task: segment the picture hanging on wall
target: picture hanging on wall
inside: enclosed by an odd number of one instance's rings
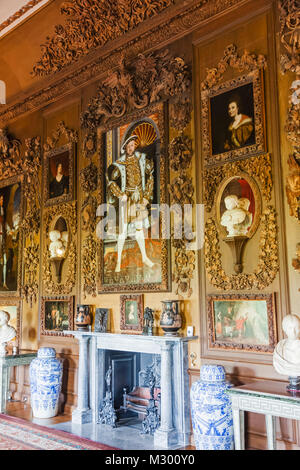
[[[96,215],[105,217],[98,223],[96,232],[99,240],[99,292],[126,292],[169,291],[169,240],[163,235],[165,225],[163,221],[164,214],[159,211],[159,204],[166,204],[167,192],[167,168],[165,150],[166,142],[163,106],[155,106],[149,114],[137,112],[132,119],[107,130],[100,135],[101,148],[102,180],[100,190],[101,202]]]
[[[120,304],[121,322],[120,324],[121,330],[127,330],[131,331],[142,332],[143,326],[143,295],[120,295]]]
[[[21,176],[16,176],[4,181],[0,181],[0,295],[14,295],[18,296],[20,287],[21,271],[22,241],[20,226],[23,218],[23,195],[21,181]]]
[[[214,86],[206,90],[202,91],[202,106],[203,150],[205,159],[207,164],[212,164],[217,161],[223,161],[236,159],[266,151],[265,134],[265,120],[263,78],[262,71],[257,69],[248,74]]]
[[[74,329],[74,297],[72,296],[68,297],[64,296],[58,297],[52,297],[43,297],[41,301],[41,335],[61,336],[65,336],[64,331],[70,330],[70,331]]]
[[[207,301],[209,332],[209,347],[212,348],[250,351],[255,352],[272,353],[277,342],[274,295],[272,294],[222,294],[218,295],[209,295]]]
[[[7,343],[8,351],[15,346],[18,348],[20,345],[20,329],[21,307],[21,301],[14,299],[15,298],[0,297],[0,310],[6,312],[8,315],[8,325],[14,328],[17,332],[16,337]]]
[[[44,202],[45,206],[48,206],[63,202],[71,201],[74,197],[74,177],[75,169],[74,171],[75,159],[75,143],[69,143],[61,147],[52,149],[44,153]]]

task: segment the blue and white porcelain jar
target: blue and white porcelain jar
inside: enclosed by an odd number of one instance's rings
[[[200,371],[200,381],[193,383],[190,394],[191,400],[191,413],[195,444],[197,450],[232,450],[234,447],[233,426],[231,400],[226,391],[229,386],[226,382],[224,366],[216,365],[202,365]]]
[[[30,363],[30,378],[31,400],[31,405],[34,416],[38,418],[48,418],[56,416],[58,412],[58,408],[62,379],[62,364],[56,357],[56,353],[55,349],[47,347],[43,347],[38,350],[37,357]]]

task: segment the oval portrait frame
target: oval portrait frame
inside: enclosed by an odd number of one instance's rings
[[[250,175],[246,173],[241,171],[241,172],[226,178],[222,181],[217,191],[216,197],[215,210],[216,217],[219,231],[225,240],[227,236],[226,228],[221,225],[221,217],[220,208],[223,194],[226,188],[230,182],[238,178],[246,180],[250,187],[253,193],[255,202],[255,213],[252,224],[248,232],[247,236],[249,239],[253,237],[259,225],[261,217],[262,205],[262,200],[260,190],[258,185],[256,181]]]

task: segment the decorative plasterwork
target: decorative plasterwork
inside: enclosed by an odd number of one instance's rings
[[[22,17],[28,16],[28,14],[31,14],[30,10],[36,10],[35,6],[36,7],[41,3],[45,3],[45,0],[30,0],[30,1],[26,3],[21,6],[21,2],[19,2],[21,8],[20,8],[12,14],[4,21],[0,24],[0,32],[7,28],[15,26],[12,24],[18,22],[18,20],[23,19]],[[17,8],[17,6],[14,7]]]
[[[213,206],[216,192],[222,180],[226,178],[233,177],[241,172],[245,172],[260,182],[262,194],[268,203],[270,200],[273,186],[271,158],[269,154],[264,154],[264,155],[253,157],[243,160],[225,164],[221,166],[210,168],[204,170],[204,201],[206,210],[210,212]]]
[[[64,121],[60,121],[57,125],[56,129],[53,132],[51,138],[49,135],[47,138],[43,148],[47,152],[54,149],[58,144],[60,137],[63,136],[67,139],[67,143],[76,143],[78,140],[78,134],[76,130],[70,129],[65,125]]]
[[[145,55],[139,53],[138,57],[129,63],[122,59],[117,70],[108,77],[100,86],[97,91],[97,95],[90,101],[87,111],[82,114],[81,121],[83,127],[92,130],[105,124],[111,119],[118,119],[135,110],[143,109],[150,105],[173,98],[174,104],[174,111],[176,114],[176,104],[179,103],[182,107],[182,100],[190,88],[191,81],[190,70],[181,57],[174,57],[166,50]]]
[[[77,219],[76,202],[71,203],[65,203],[49,208],[45,213],[43,226],[46,239],[44,248],[43,263],[43,273],[44,293],[54,295],[66,295],[71,293],[76,283],[77,257],[76,243],[77,225]],[[67,264],[66,275],[62,276],[62,283],[57,283],[53,278],[52,268],[50,259],[49,242],[49,233],[53,228],[56,221],[61,217],[66,221],[69,238],[69,244],[67,258],[66,260]]]
[[[279,269],[278,247],[277,234],[276,214],[275,210],[272,206],[268,206],[262,215],[261,222],[261,228],[258,261],[258,265],[255,271],[249,275],[245,273],[232,275],[227,275],[222,266],[222,257],[220,249],[219,235],[215,221],[211,218],[206,222],[205,243],[205,261],[208,280],[215,287],[226,291],[231,290],[248,290],[255,289],[262,290],[269,286],[274,280]]]
[[[81,56],[85,55],[92,49],[105,45],[108,41],[112,41],[138,26],[141,23],[156,15],[173,4],[175,0],[121,0],[113,2],[109,0],[89,0],[88,2],[84,0],[70,0],[62,3],[61,9],[61,13],[67,17],[65,25],[59,25],[55,26],[55,34],[50,38],[46,38],[46,42],[41,45],[42,56],[33,68],[33,75],[38,75],[43,76],[60,70],[65,66],[77,61]]]
[[[176,9],[156,25],[150,28],[149,23],[145,22],[141,25],[143,32],[139,30],[125,41],[118,48],[113,43],[105,49],[99,48],[97,51],[97,56],[94,60],[84,63],[75,71],[72,70],[69,75],[62,77],[58,75],[57,79],[51,84],[25,97],[23,101],[19,100],[9,107],[7,105],[0,113],[0,121],[2,125],[7,122],[15,119],[19,116],[24,114],[33,112],[51,102],[68,93],[72,93],[78,88],[93,80],[105,75],[107,71],[116,68],[125,52],[127,57],[135,57],[146,50],[148,50],[161,47],[161,43],[173,42],[175,37],[181,37],[189,33],[194,29],[199,27],[204,22],[230,8],[237,7],[240,3],[244,3],[244,0],[203,0],[196,3],[192,2],[191,6],[186,5],[183,12],[182,5],[178,7],[179,11]]]

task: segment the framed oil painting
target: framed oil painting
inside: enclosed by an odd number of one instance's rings
[[[102,178],[100,191],[101,201],[97,214],[104,217],[97,225],[96,233],[99,240],[99,292],[129,292],[168,291],[170,287],[169,270],[169,241],[164,234],[164,214],[159,211],[159,204],[167,203],[167,185],[166,138],[164,112],[163,106],[156,106],[146,115],[139,112],[130,120],[107,130],[100,135],[101,149]]]
[[[75,143],[70,143],[63,146],[44,153],[44,202],[45,206],[50,206],[62,202],[73,200],[74,196],[75,152]]]
[[[20,333],[21,327],[20,329],[21,309],[21,301],[12,298],[0,297],[0,311],[4,311],[8,314],[9,318],[8,325],[14,328],[17,333],[15,338],[8,342],[7,346],[9,352],[15,345],[18,349],[20,345]]]
[[[231,294],[223,295],[209,295],[207,303],[209,331],[209,346],[213,348],[250,351],[255,352],[272,353],[277,341],[274,294],[243,294],[239,295]]]
[[[256,70],[248,74],[224,83],[219,84],[209,89],[202,92],[202,106],[203,150],[205,159],[207,164],[212,164],[218,161],[232,160],[266,151],[265,134],[265,121],[263,76],[261,70]]]
[[[120,324],[121,330],[126,330],[138,332],[142,332],[143,326],[143,295],[120,295],[120,304],[121,320]]]
[[[241,171],[239,174],[225,179],[220,185],[216,197],[216,209],[217,219],[221,233],[224,237],[237,236],[244,236],[251,238],[257,229],[260,221],[261,213],[261,196],[259,188],[255,180],[249,175]]]
[[[21,176],[11,178],[5,181],[0,181],[0,295],[13,295],[18,296],[20,288],[21,270],[22,240],[20,227],[23,217],[23,195],[21,181]]]
[[[94,331],[96,332],[100,332],[104,333],[108,331],[109,327],[109,318],[110,310],[105,308],[96,308],[94,326]]]
[[[71,297],[60,296],[62,297],[43,297],[41,301],[41,335],[61,336],[65,336],[64,331],[70,330],[70,331],[74,329],[74,299],[71,295]]]

